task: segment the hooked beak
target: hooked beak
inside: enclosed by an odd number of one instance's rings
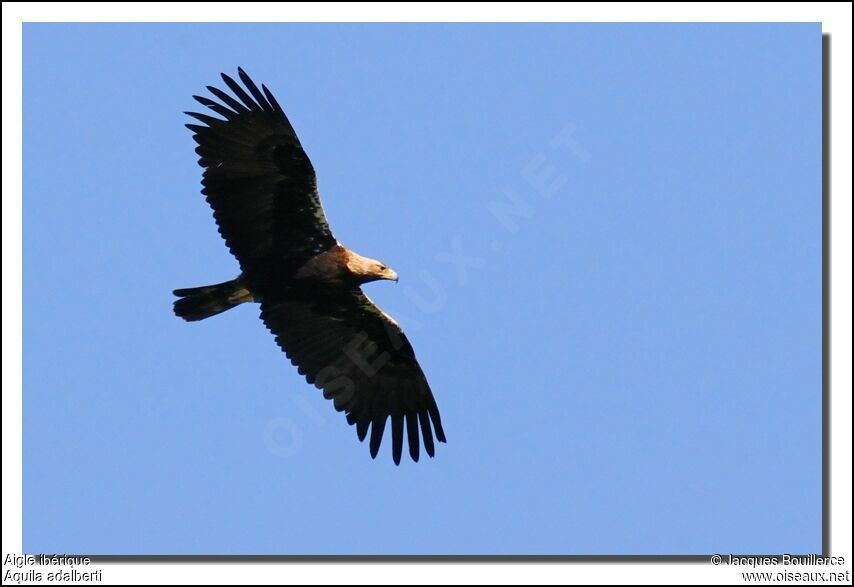
[[[399,281],[399,277],[397,273],[393,270],[392,269],[388,269],[387,275],[385,278],[392,281],[397,282]]]

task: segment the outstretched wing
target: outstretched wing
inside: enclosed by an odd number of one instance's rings
[[[387,421],[391,419],[393,460],[397,465],[400,461],[405,423],[411,459],[417,461],[419,457],[419,432],[428,456],[434,456],[434,438],[445,443],[445,437],[435,400],[410,344],[399,325],[378,308],[359,288],[340,293],[320,294],[314,291],[310,296],[289,295],[287,299],[261,301],[261,318],[275,336],[277,342],[308,382],[323,390],[324,397],[332,399],[336,410],[346,412],[348,424],[356,424],[358,438],[364,441],[370,428],[370,451],[373,458],[377,456]]]
[[[218,118],[204,114],[186,112],[203,124],[186,124],[194,133],[200,165],[204,167],[202,192],[213,209],[216,222],[229,248],[244,269],[255,261],[272,255],[299,262],[336,244],[320,202],[314,170],[284,112],[268,89],[259,90],[243,70],[239,69],[239,76],[249,93],[230,77],[222,73],[222,78],[236,98],[217,88],[209,86],[208,90],[222,102],[199,96],[193,98],[223,117]]]

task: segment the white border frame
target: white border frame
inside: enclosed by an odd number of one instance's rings
[[[616,15],[622,22],[679,21],[761,21],[766,22],[821,21],[824,33],[831,35],[831,251],[831,406],[831,553],[846,557],[845,569],[851,569],[851,466],[852,312],[851,55],[851,3],[699,3],[695,4],[643,3],[417,3],[24,3],[2,3],[3,92],[2,307],[2,383],[3,554],[21,552],[22,369],[22,158],[22,21],[67,22],[203,21],[208,22],[321,21],[558,21],[611,22]],[[561,564],[502,563],[409,564],[357,563],[246,564],[216,563],[169,564],[131,563],[102,565],[105,582],[121,584],[167,583],[300,584],[345,583],[396,584],[403,580],[428,584],[489,583],[692,584],[741,582],[740,568],[696,564],[653,563]]]

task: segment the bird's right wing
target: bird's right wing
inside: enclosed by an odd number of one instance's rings
[[[303,261],[335,244],[319,198],[314,169],[284,112],[268,89],[262,85],[263,93],[240,68],[239,75],[249,93],[226,74],[221,76],[236,98],[217,88],[208,86],[209,91],[222,102],[194,95],[197,101],[219,114],[222,118],[191,112],[186,113],[204,124],[188,124],[198,145],[199,163],[204,168],[202,192],[213,209],[216,222],[230,250],[245,269],[255,261],[272,255],[298,262]]]
[[[365,440],[370,427],[370,450],[373,457],[377,456],[387,421],[391,419],[393,460],[398,464],[402,453],[404,422],[406,426],[410,456],[417,462],[419,455],[419,426],[425,450],[431,458],[434,454],[433,433],[439,442],[445,442],[445,436],[434,397],[408,340],[398,325],[372,302],[359,288],[342,293],[324,294],[317,292],[301,297],[293,295],[277,300],[261,300],[261,318],[275,336],[277,342],[308,382],[323,390],[325,398],[333,400],[336,410],[346,412],[348,423],[356,425],[359,440]]]

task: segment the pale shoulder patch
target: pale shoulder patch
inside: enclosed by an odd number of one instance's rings
[[[363,291],[362,293],[367,303],[367,308],[371,311],[379,314],[383,318],[391,323],[398,328],[402,330],[400,324],[393,318],[387,313],[383,310]]]

